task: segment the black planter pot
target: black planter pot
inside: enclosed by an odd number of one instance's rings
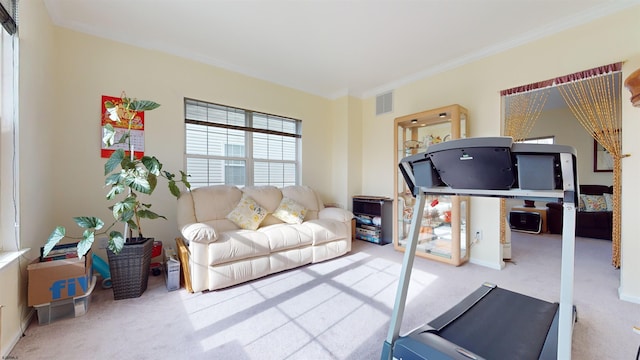
[[[140,297],[143,294],[147,287],[154,238],[143,238],[141,239],[128,239],[120,253],[116,254],[109,250],[107,250],[112,283],[113,293],[115,300]]]

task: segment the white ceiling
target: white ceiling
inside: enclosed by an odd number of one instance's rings
[[[196,60],[328,98],[348,95],[366,97],[390,90],[405,83],[437,73],[639,4],[639,0],[349,0],[60,0],[43,0],[55,25],[145,48],[157,50]]]

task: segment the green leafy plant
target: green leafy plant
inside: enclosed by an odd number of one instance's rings
[[[120,103],[105,101],[105,107],[109,113],[110,119],[120,124],[127,125],[126,129],[119,138],[114,127],[109,122],[104,126],[102,142],[109,147],[115,144],[126,144],[129,151],[129,155],[121,148],[114,151],[104,165],[105,185],[109,190],[105,197],[108,201],[117,201],[110,207],[114,220],[106,229],[105,224],[99,217],[85,216],[74,217],[73,219],[78,226],[85,229],[80,237],[67,236],[65,227],[57,226],[49,237],[42,252],[46,256],[59,241],[66,237],[78,240],[77,251],[79,257],[84,256],[90,249],[96,237],[102,235],[108,235],[108,249],[117,254],[121,251],[126,241],[133,241],[133,239],[127,240],[122,232],[112,229],[118,224],[124,224],[124,233],[137,231],[139,240],[144,238],[142,234],[141,219],[150,219],[167,218],[150,210],[151,204],[142,203],[138,194],[151,195],[155,189],[159,178],[165,178],[168,182],[168,188],[175,197],[179,197],[180,191],[177,183],[181,182],[190,190],[188,175],[181,171],[178,179],[175,174],[162,169],[163,165],[155,156],[144,156],[139,159],[134,157],[134,150],[131,144],[131,136],[132,124],[138,112],[149,111],[158,108],[160,105],[152,101],[127,98],[123,92]]]

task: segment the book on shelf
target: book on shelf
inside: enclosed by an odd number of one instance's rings
[[[54,246],[50,252],[45,256],[43,255],[44,251],[44,247],[40,247],[40,262],[52,261],[56,260],[65,259],[76,258],[78,257],[77,252],[77,243],[71,243],[69,244],[63,244]]]

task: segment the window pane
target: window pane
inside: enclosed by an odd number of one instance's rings
[[[240,186],[245,186],[245,161],[227,160],[225,163],[225,184]]]

